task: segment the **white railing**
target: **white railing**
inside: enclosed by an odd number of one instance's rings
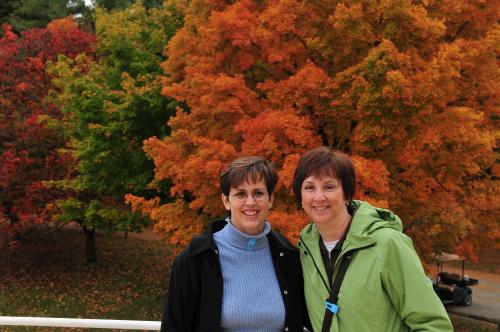
[[[55,318],[41,317],[18,317],[0,316],[0,326],[4,325],[17,326],[33,326],[56,327],[88,328],[114,329],[133,330],[149,330],[158,331],[160,330],[161,322],[157,321],[144,321],[122,320],[90,319]]]

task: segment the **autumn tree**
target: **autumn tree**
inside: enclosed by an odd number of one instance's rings
[[[177,104],[161,95],[161,86],[156,78],[161,72],[160,63],[164,60],[163,47],[175,30],[179,21],[163,9],[147,9],[139,2],[123,10],[110,12],[96,8],[96,35],[99,42],[96,52],[97,60],[83,54],[75,59],[63,57],[51,68],[56,88],[53,98],[64,114],[62,120],[54,119],[51,123],[67,141],[66,152],[78,162],[73,173],[61,181],[51,183],[65,190],[70,198],[58,202],[57,220],[65,222],[76,221],[82,225],[86,236],[87,250],[87,261],[96,261],[95,238],[95,229],[111,232],[118,230],[129,231],[138,231],[149,221],[138,213],[132,213],[124,201],[124,194],[149,195],[147,186],[153,178],[153,164],[142,149],[142,140],[152,136],[164,137],[168,132],[166,122]]]
[[[0,233],[21,233],[32,225],[50,221],[50,212],[47,205],[59,196],[60,191],[46,188],[43,181],[59,179],[64,177],[71,162],[67,156],[59,154],[58,149],[64,144],[53,132],[39,120],[44,116],[59,117],[60,113],[56,106],[46,101],[47,92],[51,87],[50,76],[46,70],[47,61],[54,60],[58,54],[63,54],[72,59],[78,54],[91,51],[94,41],[92,36],[78,29],[73,21],[68,18],[52,24],[47,28],[29,30],[17,36],[8,25],[3,25],[3,34],[0,40]],[[64,30],[59,29],[60,23],[65,26]]]
[[[220,171],[234,158],[246,155],[261,155],[273,161],[281,172],[276,202],[270,217],[274,226],[294,239],[306,220],[295,207],[291,192],[291,180],[296,161],[305,150],[320,145],[325,145],[351,154],[359,175],[357,197],[392,209],[401,216],[424,259],[432,252],[455,251],[474,257],[480,241],[489,248],[498,246],[499,232],[497,170],[495,164],[495,127],[498,115],[500,77],[498,64],[500,29],[498,22],[498,1],[481,2],[471,1],[313,1],[277,0],[260,2],[241,0],[228,2],[194,0],[185,5],[185,25],[168,44],[163,93],[185,104],[170,121],[172,135],[163,139],[154,137],[146,142],[145,149],[154,160],[156,180],[171,179],[176,200],[165,204],[158,199],[130,198],[131,203],[156,221],[158,229],[169,237],[171,243],[183,245],[212,218],[223,214],[217,181]]]

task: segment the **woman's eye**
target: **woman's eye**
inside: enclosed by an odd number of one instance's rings
[[[314,187],[312,186],[306,186],[305,185],[304,190],[309,191],[315,190],[314,189]]]
[[[265,193],[260,191],[257,191],[253,193],[254,198],[258,199],[262,199],[265,195]]]
[[[247,197],[245,196],[247,196],[245,192],[239,192],[235,194],[235,197],[238,199],[243,199]]]
[[[329,185],[325,187],[325,190],[328,191],[332,191],[336,189],[336,186],[333,185]]]

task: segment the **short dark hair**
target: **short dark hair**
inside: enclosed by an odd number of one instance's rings
[[[269,196],[273,193],[278,180],[278,175],[272,164],[262,157],[251,156],[249,157],[245,157],[234,160],[220,175],[220,186],[222,191],[225,196],[229,196],[229,194],[231,187],[235,188],[245,181],[250,182],[257,182],[264,178]]]
[[[301,190],[302,184],[306,178],[313,176],[319,178],[326,176],[331,176],[336,178],[340,181],[343,191],[345,200],[351,201],[355,193],[355,169],[348,155],[338,151],[333,151],[326,147],[322,146],[311,150],[307,152],[300,158],[295,171],[293,183],[293,190],[299,207],[302,203]]]

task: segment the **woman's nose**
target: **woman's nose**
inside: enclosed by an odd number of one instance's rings
[[[245,204],[250,205],[252,205],[256,204],[256,200],[252,194],[251,194],[247,195],[247,196],[245,200]]]
[[[321,201],[325,199],[325,195],[323,191],[322,190],[318,190],[314,192],[313,200],[314,199],[316,201]]]

